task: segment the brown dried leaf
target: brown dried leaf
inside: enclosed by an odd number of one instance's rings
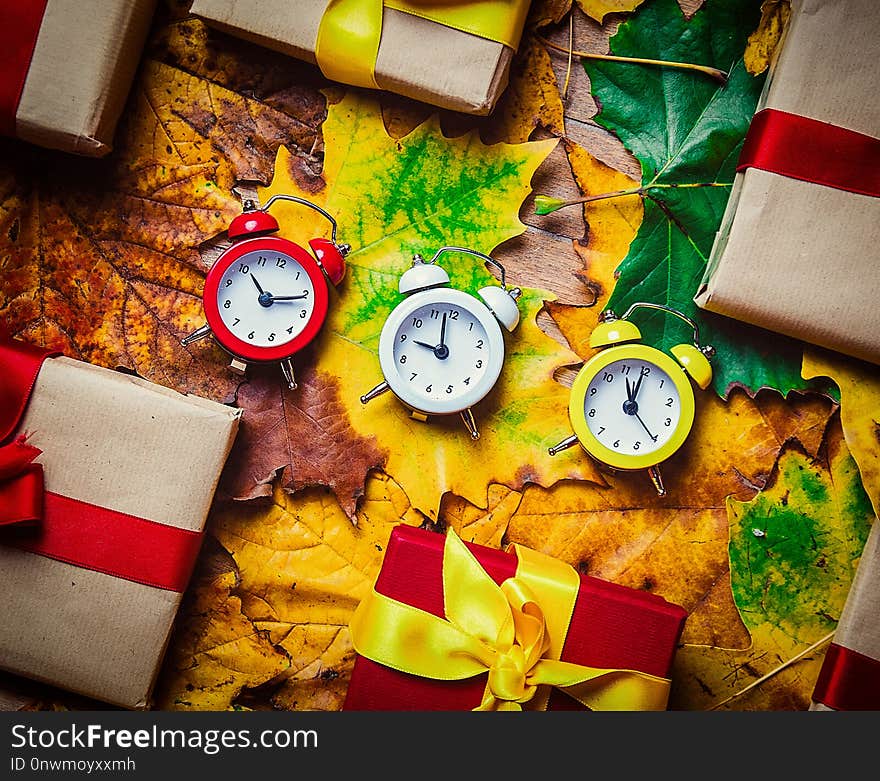
[[[332,488],[345,512],[354,519],[356,505],[364,490],[364,477],[370,470],[382,466],[387,459],[387,453],[373,436],[360,435],[351,425],[346,405],[340,400],[340,384],[334,376],[306,364],[297,377],[299,387],[295,394],[288,391],[275,370],[254,372],[250,381],[239,387],[236,404],[246,410],[233,451],[227,463],[220,489],[222,494],[241,500],[273,495],[273,479],[282,471],[280,486],[291,492],[310,486],[326,485]]]

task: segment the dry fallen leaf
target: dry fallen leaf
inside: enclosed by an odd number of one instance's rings
[[[564,109],[557,81],[548,52],[532,35],[525,34],[522,43],[515,56],[510,68],[510,81],[492,114],[492,118],[482,133],[484,140],[489,144],[501,141],[508,143],[520,143],[528,141],[536,127],[542,127],[552,134],[560,137],[565,135]]]
[[[761,18],[758,28],[750,35],[744,55],[744,59],[747,71],[753,75],[757,75],[766,70],[769,66],[786,27],[791,13],[790,0],[764,0],[761,6]]]
[[[254,96],[253,81],[281,72],[277,63],[245,71],[243,58],[219,57],[216,45],[202,23],[191,20],[160,27],[140,70],[117,132],[113,154],[103,160],[84,160],[5,141],[0,184],[0,313],[12,334],[96,364],[130,369],[149,379],[177,389],[223,400],[231,400],[237,380],[224,369],[224,353],[211,347],[212,359],[196,362],[178,340],[203,322],[200,294],[206,269],[199,248],[222,233],[241,207],[232,189],[242,180],[267,180],[278,144],[314,146],[324,109],[323,96],[307,86],[269,91],[265,101]]]
[[[438,522],[442,527],[451,526],[462,540],[494,548],[500,548],[511,518],[520,505],[522,494],[502,485],[489,485],[487,507],[478,507],[453,494],[446,495],[441,506]]]
[[[877,367],[845,356],[816,348],[805,349],[802,373],[805,379],[817,377],[828,377],[838,386],[841,395],[840,408],[841,421],[847,445],[859,468],[863,484],[872,502],[876,512],[880,513],[880,374]]]
[[[350,522],[331,493],[322,489],[308,489],[294,496],[277,486],[269,503],[258,502],[219,509],[212,519],[212,528],[221,544],[233,555],[242,581],[236,591],[241,597],[243,612],[257,628],[267,633],[272,643],[290,657],[290,666],[271,695],[272,705],[285,709],[338,710],[342,705],[354,657],[348,634],[348,623],[354,610],[376,578],[391,529],[400,522],[418,526],[425,518],[413,509],[401,488],[391,479],[379,473],[368,480],[356,527]]]
[[[612,13],[628,13],[633,11],[645,1],[643,0],[576,0],[579,7],[590,17],[600,23],[604,21],[605,16]]]
[[[648,588],[685,607],[690,614],[684,635],[685,641],[734,647],[746,639],[730,597],[728,582],[726,499],[730,496],[748,500],[765,485],[779,451],[787,443],[805,440],[818,450],[817,432],[823,431],[835,407],[822,397],[785,401],[771,392],[759,402],[737,390],[726,402],[707,392],[699,396],[695,425],[684,447],[660,467],[668,495],[660,499],[643,472],[607,476],[608,488],[565,482],[549,491],[528,487],[508,529],[508,539],[542,550],[596,576],[637,588]],[[556,457],[579,460],[589,458],[579,449],[572,448]],[[779,409],[785,411],[786,428],[779,429]]]
[[[226,710],[232,708],[236,698],[246,688],[262,685],[288,669],[290,660],[270,644],[266,633],[259,631],[242,612],[242,600],[233,594],[238,585],[235,572],[226,572],[194,583],[179,613],[176,632],[166,659],[163,677],[157,687],[156,707],[161,710]]]

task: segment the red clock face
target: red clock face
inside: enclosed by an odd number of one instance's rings
[[[280,237],[258,237],[237,242],[218,258],[206,277],[203,298],[206,320],[216,340],[230,353],[252,363],[283,360],[302,350],[318,333],[326,317],[329,299],[327,282],[315,259],[302,247]]]

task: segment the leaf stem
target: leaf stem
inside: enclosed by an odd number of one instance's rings
[[[773,676],[817,650],[830,641],[833,637],[835,631],[832,631],[790,659],[781,664],[742,689],[738,691],[712,706],[709,710],[716,710],[734,699],[739,697],[758,686]]]
[[[593,202],[601,200],[632,195],[646,196],[651,190],[662,189],[679,189],[713,187],[731,187],[729,183],[706,182],[702,183],[652,183],[635,188],[607,192],[565,201],[541,195],[535,197],[535,213],[539,215],[545,215],[565,207],[573,205]]]
[[[574,49],[573,50],[574,41],[573,8],[569,12],[569,32],[568,55],[565,79],[562,94],[563,101],[567,101],[571,74]]]
[[[642,58],[617,56],[609,54],[601,54],[576,50],[557,45],[538,35],[537,39],[547,47],[567,54],[589,59],[617,62],[625,62],[676,68],[700,72],[709,76],[722,84],[726,84],[728,79],[728,73],[713,67],[689,63]]]

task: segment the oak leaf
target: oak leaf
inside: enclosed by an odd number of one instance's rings
[[[731,649],[686,645],[677,652],[670,707],[687,709],[804,710],[808,705],[823,657],[821,646],[833,635],[875,513],[860,481],[858,469],[844,442],[839,424],[830,428],[824,458],[813,459],[793,448],[783,450],[767,488],[748,502],[728,500],[730,531],[729,554],[732,590],[737,607],[750,634],[750,643]]]
[[[520,303],[522,322],[507,341],[507,359],[498,386],[474,409],[482,436],[477,449],[458,419],[417,423],[390,393],[363,407],[359,397],[382,380],[377,356],[378,338],[386,316],[400,299],[396,283],[416,252],[430,258],[441,245],[467,247],[487,254],[504,241],[525,231],[517,215],[535,170],[556,144],[556,140],[485,146],[474,133],[446,139],[432,118],[398,141],[386,135],[377,102],[352,93],[330,107],[323,129],[326,154],[322,178],[302,186],[299,161],[280,149],[272,184],[259,192],[262,202],[281,192],[308,198],[336,217],[340,239],[354,246],[348,258],[348,273],[310,358],[317,368],[303,372],[303,384],[295,394],[284,390],[273,374],[255,373],[238,396],[244,413],[245,446],[234,451],[227,472],[229,494],[246,498],[269,492],[272,479],[282,470],[282,486],[294,491],[309,483],[332,485],[346,513],[353,519],[363,480],[370,468],[380,468],[395,479],[418,508],[434,519],[442,496],[447,490],[484,507],[489,483],[503,483],[516,490],[527,482],[550,484],[562,478],[596,479],[593,467],[584,463],[561,467],[546,451],[566,417],[567,389],[554,381],[554,371],[577,358],[538,328],[535,317],[552,294],[525,288]],[[328,225],[311,211],[281,201],[276,212],[284,235],[299,242],[328,231]],[[453,286],[475,293],[481,286],[498,283],[481,262],[465,255],[445,255],[441,263],[451,274]],[[344,478],[333,477],[342,462],[347,466]]]

